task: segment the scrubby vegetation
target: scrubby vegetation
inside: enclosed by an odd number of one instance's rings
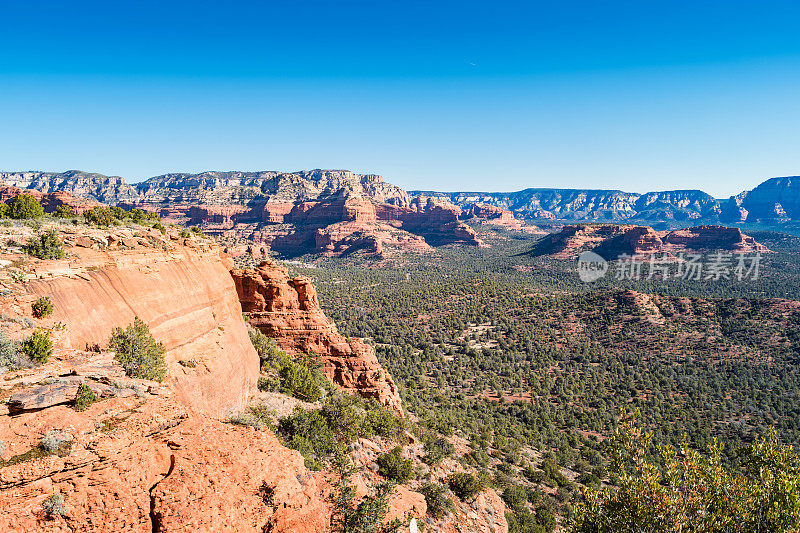
[[[32,305],[32,313],[35,318],[43,318],[48,316],[53,313],[53,306],[52,302],[49,297],[44,296],[38,298]]]
[[[44,511],[49,517],[60,516],[64,516],[69,513],[69,509],[64,500],[64,496],[58,492],[45,499],[42,505]]]
[[[262,375],[259,380],[259,389],[267,391],[272,390],[281,392],[309,402],[315,402],[322,398],[324,388],[330,388],[330,384],[322,375],[317,361],[309,356],[294,359],[278,347],[273,340],[256,329],[251,329],[249,333],[251,341],[260,358]]]
[[[570,521],[585,489],[612,486],[618,482],[604,438],[614,433],[620,415],[631,409],[640,409],[639,423],[653,434],[653,442],[680,448],[685,433],[691,450],[707,450],[716,438],[722,444],[721,464],[732,472],[744,472],[744,457],[736,450],[768,437],[773,427],[780,443],[800,445],[800,411],[796,398],[800,391],[800,308],[770,304],[768,297],[800,298],[800,264],[795,255],[800,238],[772,235],[756,236],[776,252],[764,257],[761,276],[755,281],[692,282],[683,280],[618,281],[611,276],[590,286],[579,282],[572,262],[527,256],[533,237],[500,231],[480,236],[494,245],[491,249],[438,248],[436,254],[399,256],[377,267],[354,256],[346,259],[303,257],[292,268],[315,281],[324,308],[343,334],[372,339],[379,359],[396,380],[406,409],[419,417],[425,462],[436,465],[453,452],[444,437],[452,434],[469,442],[469,452],[459,459],[470,476],[506,496],[511,531],[549,531]],[[663,459],[653,447],[647,456],[663,467]],[[645,294],[649,299],[631,298],[629,288]],[[304,268],[302,262],[315,263],[320,268]]]
[[[376,461],[379,468],[378,472],[381,476],[390,481],[402,484],[408,482],[411,478],[413,474],[413,462],[409,459],[402,458],[402,448],[396,445],[390,452],[379,455]]]
[[[448,485],[449,487],[457,497],[463,501],[472,501],[484,488],[483,484],[474,475],[464,472],[451,475],[448,479]]]
[[[155,221],[160,226],[160,215],[157,213],[136,208],[127,211],[118,206],[97,206],[84,212],[83,217],[86,223],[103,227],[119,224],[127,221],[138,224]]]
[[[22,351],[19,343],[0,332],[0,373],[30,366],[31,362]]]
[[[774,432],[738,450],[742,457],[742,470],[734,471],[723,466],[723,444],[712,443],[705,455],[693,449],[684,441],[679,447],[659,446],[657,458],[652,456],[653,434],[636,427],[630,419],[617,429],[609,445],[616,487],[588,488],[584,501],[577,506],[572,531],[590,533],[632,531],[709,533],[723,531],[758,532],[764,531],[781,532],[797,531],[800,526],[800,462],[793,448],[778,443]]]
[[[33,219],[42,217],[44,213],[44,209],[40,203],[36,198],[29,194],[22,193],[9,200],[6,204],[5,216],[16,219]]]
[[[393,489],[393,484],[389,482],[380,483],[373,489],[373,493],[367,495],[356,505],[355,500],[356,491],[349,478],[355,470],[346,454],[338,452],[333,463],[333,469],[338,478],[331,496],[332,510],[332,531],[338,533],[388,533],[398,531],[401,524],[396,520],[388,524],[382,523],[387,513],[388,507],[388,498]]]
[[[135,317],[133,323],[124,329],[120,327],[115,328],[109,341],[110,348],[115,351],[115,358],[123,367],[129,377],[161,381],[166,377],[167,368],[164,356],[165,349],[162,343],[155,340],[150,333],[149,327],[139,317]]]
[[[78,389],[76,397],[74,401],[73,406],[76,411],[84,411],[98,400],[93,390],[86,384],[81,384]]]
[[[288,446],[301,452],[310,468],[321,468],[325,462],[338,453],[344,453],[348,444],[360,437],[369,437],[377,435],[394,440],[401,439],[403,432],[403,420],[373,401],[365,401],[355,396],[340,392],[334,392],[325,399],[321,409],[296,409],[292,415],[281,420],[279,426],[279,431]]]
[[[31,237],[23,247],[24,252],[34,257],[41,259],[60,259],[64,257],[64,253],[63,246],[58,235],[58,231],[54,229],[50,229],[35,237]]]
[[[35,331],[32,335],[23,340],[21,344],[21,350],[27,358],[39,364],[44,364],[48,362],[53,350],[53,344],[47,331]]]

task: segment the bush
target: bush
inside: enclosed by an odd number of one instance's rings
[[[248,331],[249,336],[252,344],[258,354],[261,361],[261,367],[262,371],[277,370],[289,359],[289,356],[277,346],[272,338],[268,337],[259,330],[253,328]]]
[[[118,222],[118,221],[112,208],[104,206],[98,206],[84,212],[83,216],[87,224],[91,224],[104,227],[107,227]]]
[[[412,477],[413,471],[413,462],[409,459],[405,459],[401,456],[402,450],[401,446],[396,446],[390,452],[379,455],[376,461],[379,467],[379,474],[386,479],[400,483],[406,483]]]
[[[42,318],[51,315],[53,312],[53,306],[52,302],[49,297],[44,296],[37,299],[32,305],[32,313],[35,318]]]
[[[306,366],[291,360],[286,362],[280,370],[279,374],[281,381],[281,392],[288,394],[308,402],[314,402],[320,399],[322,394],[322,390],[318,382],[317,377],[313,371]]]
[[[375,402],[364,402],[356,396],[341,392],[334,392],[326,397],[321,409],[317,410],[305,410],[297,407],[292,415],[281,420],[279,426],[279,432],[288,446],[301,452],[308,461],[314,462],[315,466],[320,466],[317,460],[327,458],[345,449],[346,445],[359,437],[371,435],[372,421],[384,418],[371,412],[385,410]]]
[[[62,244],[58,236],[58,232],[54,229],[50,229],[36,237],[32,237],[28,240],[27,244],[22,247],[23,251],[34,257],[41,259],[59,259],[64,257],[64,253]]]
[[[47,363],[53,351],[53,345],[48,332],[42,331],[35,331],[32,335],[22,341],[21,346],[22,352],[31,360],[41,364]]]
[[[42,217],[44,213],[44,209],[38,200],[31,195],[22,193],[8,201],[8,216],[15,219],[32,219]]]
[[[483,485],[474,475],[467,473],[458,473],[451,475],[448,479],[448,485],[455,495],[463,501],[470,501],[476,497],[483,489]]]
[[[651,457],[652,433],[647,433],[636,427],[632,419],[621,424],[608,442],[614,476],[618,478],[618,488],[587,488],[584,501],[577,506],[572,525],[575,532],[647,531],[655,533],[680,530],[698,533],[725,531],[753,532],[760,531],[788,532],[800,529],[800,459],[792,447],[778,443],[774,428],[766,438],[757,438],[753,444],[740,450],[743,460],[742,471],[727,470],[723,465],[723,446],[715,441],[706,455],[690,448],[685,439],[678,449],[671,446],[660,447],[660,459]]]
[[[159,230],[162,234],[162,235],[166,233],[166,228],[162,223],[158,222],[155,222],[152,227],[155,229]]]
[[[396,414],[384,408],[375,402],[365,414],[361,426],[361,434],[366,437],[370,437],[374,435],[379,435],[386,438],[396,440],[400,438],[403,432],[403,422]]]
[[[291,448],[299,451],[307,458],[320,458],[332,455],[336,452],[344,450],[345,442],[337,436],[330,424],[319,410],[310,410],[296,409],[292,415],[281,420],[279,426],[281,432],[287,439],[287,445]]]
[[[443,437],[439,436],[429,438],[424,441],[424,449],[426,454],[422,461],[429,465],[435,465],[441,462],[442,460],[451,456],[455,453],[455,447],[447,440]]]
[[[16,341],[7,337],[4,333],[0,332],[0,372],[7,370],[14,370],[29,366],[30,362],[22,355],[20,344]]]
[[[67,435],[63,432],[59,430],[53,429],[48,432],[41,440],[39,446],[44,452],[53,453],[59,451],[68,443]]]
[[[270,391],[278,391],[280,388],[280,380],[275,378],[271,378],[263,376],[259,377],[257,386],[259,391],[265,392]]]
[[[260,429],[263,425],[262,421],[259,417],[252,413],[236,413],[230,417],[229,422],[236,425],[252,427],[256,429]]]
[[[68,515],[69,509],[65,504],[63,494],[57,493],[52,495],[43,502],[42,506],[48,517],[59,516],[63,516]]]
[[[502,498],[508,507],[516,511],[524,508],[528,500],[527,492],[524,487],[517,485],[512,485],[505,489],[502,494]]]
[[[85,384],[81,384],[78,389],[76,397],[73,406],[76,411],[83,411],[97,401],[96,395],[90,387]]]
[[[109,345],[116,353],[115,357],[125,370],[127,376],[136,378],[162,381],[166,376],[167,369],[164,357],[165,348],[161,342],[156,342],[150,333],[148,325],[137,316],[132,324],[124,329],[120,327],[115,328],[110,338]]]
[[[428,483],[421,487],[420,492],[424,495],[427,506],[428,513],[435,518],[441,518],[448,512],[452,512],[455,507],[454,503],[447,495],[447,489],[444,485]]]
[[[51,213],[54,217],[63,218],[70,218],[75,215],[75,211],[69,206],[65,204],[62,204],[57,206],[55,210]]]

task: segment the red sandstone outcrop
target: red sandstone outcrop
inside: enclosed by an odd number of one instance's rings
[[[666,232],[658,232],[666,246],[679,247],[698,250],[703,249],[722,249],[735,252],[741,252],[768,251],[766,247],[758,242],[752,237],[743,233],[740,229],[715,225],[705,225],[691,228]]]
[[[330,508],[326,496],[331,491],[323,473],[308,472],[299,453],[284,447],[272,433],[223,423],[193,412],[168,395],[141,392],[122,397],[101,400],[82,413],[65,404],[9,416],[0,413],[0,438],[6,445],[0,456],[5,461],[36,448],[44,434],[57,429],[69,443],[60,453],[0,466],[0,532],[41,531],[87,532],[94,531],[132,532],[239,531],[329,532]],[[16,380],[0,385],[0,396],[10,387],[19,388],[34,380],[58,379],[58,369],[69,362],[57,354],[58,362],[24,373]],[[61,494],[69,511],[63,516],[46,516],[42,503],[53,494]],[[92,368],[95,355],[83,353],[85,367]],[[137,388],[142,380],[126,380],[129,386]]]
[[[538,241],[532,252],[535,255],[549,255],[560,258],[575,258],[583,251],[590,249],[609,260],[616,259],[622,255],[648,255],[653,253],[672,255],[683,252],[722,250],[735,253],[744,252],[767,252],[767,248],[736,228],[708,225],[679,230],[658,232],[647,226],[613,225],[588,225],[581,224],[565,226],[558,232],[545,237]]]
[[[375,355],[373,348],[358,339],[346,339],[339,333],[320,308],[315,289],[309,280],[303,277],[289,278],[287,271],[268,260],[263,262],[253,271],[231,270],[243,311],[248,314],[250,324],[276,340],[279,346],[290,353],[316,354],[321,358],[325,375],[346,390],[377,400],[386,407],[402,413],[401,402],[396,385],[387,371],[382,368]]]
[[[629,226],[608,224],[598,225],[578,224],[580,225],[566,225],[558,232],[545,236],[537,242],[532,252],[535,256],[548,255],[558,258],[573,258],[578,256],[581,251],[593,248],[610,238],[616,237],[633,227]]]
[[[243,407],[257,380],[259,363],[241,317],[241,308],[227,262],[221,260],[219,248],[212,241],[165,236],[155,230],[91,230],[66,226],[61,234],[66,244],[67,257],[60,260],[32,260],[18,253],[0,254],[5,259],[22,261],[31,279],[20,288],[25,292],[0,301],[0,309],[10,315],[30,313],[30,304],[37,296],[47,296],[54,302],[54,314],[44,322],[48,325],[64,324],[54,335],[57,348],[85,349],[94,346],[106,346],[113,328],[128,326],[137,315],[148,324],[154,337],[165,345],[170,382],[186,405],[212,416],[223,417]],[[183,367],[181,360],[194,360],[195,368]]]
[[[476,203],[471,205],[462,215],[463,218],[470,219],[476,219],[482,222],[494,225],[502,226],[514,229],[521,229],[523,225],[522,221],[516,219],[511,211],[503,208],[482,203]]]

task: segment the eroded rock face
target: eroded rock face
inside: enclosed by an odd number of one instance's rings
[[[105,203],[115,203],[134,199],[138,195],[137,191],[122,178],[118,176],[107,176],[100,174],[71,170],[62,173],[32,171],[26,172],[0,172],[0,181],[9,185],[25,189],[34,190],[45,193],[53,193],[62,191],[74,196]]]
[[[53,429],[61,430],[70,443],[68,452],[0,468],[0,531],[140,532],[219,531],[256,531],[329,532],[330,508],[326,496],[331,489],[321,473],[308,472],[300,453],[283,447],[271,432],[232,426],[192,412],[174,399],[145,395],[99,401],[82,413],[63,405],[10,417],[0,415],[0,439],[6,443],[5,460],[36,447],[42,436]],[[69,512],[64,516],[47,517],[41,504],[55,493],[62,495]]]
[[[531,253],[535,255],[549,255],[560,258],[576,258],[583,250],[592,250],[608,260],[613,260],[625,255],[631,256],[636,255],[663,254],[672,255],[683,252],[719,250],[735,253],[756,252],[768,252],[767,248],[754,240],[751,236],[742,233],[740,229],[714,225],[704,225],[681,230],[656,232],[653,228],[646,226],[616,225],[580,225],[565,225],[560,231],[542,238],[534,247]]]
[[[231,271],[241,303],[243,311],[248,314],[250,324],[276,340],[279,346],[290,353],[316,354],[322,359],[324,372],[327,377],[347,390],[368,398],[374,398],[386,407],[402,413],[401,402],[396,385],[387,371],[382,368],[375,355],[373,348],[358,339],[347,339],[340,335],[333,324],[329,321],[320,308],[315,288],[307,278],[301,277],[290,279],[286,270],[266,259],[256,270],[246,271],[235,269]]]
[[[259,362],[246,331],[236,290],[217,246],[210,241],[164,237],[157,231],[136,236],[129,230],[85,232],[80,234],[63,234],[69,256],[65,260],[39,261],[32,268],[35,277],[23,286],[28,296],[18,298],[18,307],[29,312],[31,301],[39,296],[48,296],[54,303],[54,312],[47,322],[65,325],[55,336],[57,347],[79,349],[96,346],[106,347],[113,328],[128,326],[137,315],[148,324],[154,337],[165,344],[169,378],[182,401],[192,408],[211,416],[222,417],[242,408],[257,381]],[[179,361],[195,361],[192,368],[181,365]]]

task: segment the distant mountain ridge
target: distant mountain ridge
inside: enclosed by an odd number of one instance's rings
[[[773,178],[726,200],[720,200],[700,190],[653,191],[642,194],[610,189],[531,188],[513,192],[464,192],[408,191],[384,181],[380,175],[355,173],[345,170],[314,170],[294,172],[262,171],[258,172],[210,171],[196,174],[174,173],[157,176],[136,184],[127,184],[123,178],[73,170],[61,173],[45,172],[0,172],[0,181],[13,186],[47,192],[64,191],[77,196],[112,204],[139,204],[165,209],[176,204],[247,206],[257,204],[286,205],[343,196],[368,199],[376,203],[416,209],[430,201],[437,205],[452,204],[467,212],[476,203],[510,211],[518,219],[542,221],[642,222],[676,227],[713,223],[775,225],[800,220],[800,176]]]

